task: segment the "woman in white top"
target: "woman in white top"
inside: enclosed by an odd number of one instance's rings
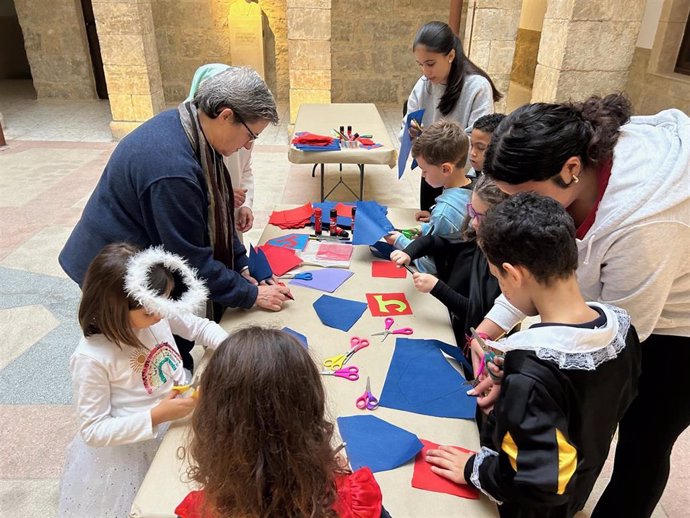
[[[457,122],[469,134],[476,119],[484,115],[493,113],[493,103],[499,100],[502,96],[493,83],[487,73],[470,61],[464,53],[459,39],[448,25],[442,22],[434,21],[426,24],[418,30],[413,43],[413,51],[415,59],[423,74],[415,85],[407,101],[407,114],[424,108],[422,125],[427,126],[436,121],[443,118]],[[420,204],[422,211],[428,211],[442,190],[431,187],[421,179]],[[423,213],[422,218],[429,216]],[[412,131],[412,137],[417,135]]]

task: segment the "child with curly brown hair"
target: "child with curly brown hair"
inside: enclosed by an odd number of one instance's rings
[[[334,425],[325,419],[325,395],[318,369],[309,354],[297,340],[283,331],[258,327],[249,327],[233,333],[215,352],[201,378],[198,402],[192,421],[193,436],[186,453],[190,461],[188,477],[203,487],[200,491],[191,491],[175,511],[180,518],[263,517],[301,518],[305,517],[376,518],[389,516],[382,507],[381,491],[370,469],[363,468],[353,473],[341,466],[332,445]]]

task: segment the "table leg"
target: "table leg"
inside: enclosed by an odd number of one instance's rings
[[[324,191],[324,174],[325,164],[321,163],[323,164],[320,164],[320,186],[321,202],[325,202]]]
[[[359,199],[363,201],[363,192],[364,172],[364,164],[358,164],[358,166],[360,170],[360,188]]]

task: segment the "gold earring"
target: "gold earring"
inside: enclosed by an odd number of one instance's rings
[[[579,177],[577,175],[573,175],[572,179],[572,183],[573,183],[577,184],[579,181]]]

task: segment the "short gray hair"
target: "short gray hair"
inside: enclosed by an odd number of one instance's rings
[[[278,124],[279,120],[275,100],[270,90],[255,70],[247,67],[230,67],[229,69],[221,72],[203,81],[199,87],[193,101],[196,106],[211,118],[216,118],[223,109],[229,108],[243,121],[267,120],[274,124]]]

